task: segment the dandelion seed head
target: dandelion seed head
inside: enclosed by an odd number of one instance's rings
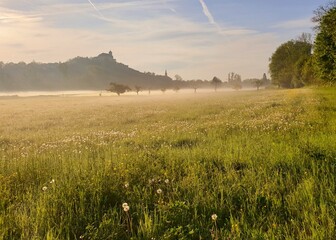
[[[123,203],[122,206],[124,208],[128,206],[128,203]]]
[[[162,192],[162,189],[158,188],[160,189],[157,189],[157,193],[160,194],[162,194],[163,190]]]
[[[47,190],[47,186],[43,186],[42,189],[42,191],[46,191]]]
[[[216,221],[218,217],[217,214],[212,214],[211,217],[212,220],[215,221]]]
[[[169,179],[165,179],[165,183],[168,184],[169,183]]]
[[[124,207],[123,206],[123,210],[126,212],[128,212],[130,208],[128,205]]]

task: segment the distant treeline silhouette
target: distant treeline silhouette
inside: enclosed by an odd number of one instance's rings
[[[24,62],[14,63],[6,63],[0,62],[0,91],[51,90],[98,90],[105,89],[112,82],[125,84],[131,87],[140,86],[143,88],[159,89],[163,87],[171,88],[173,80],[169,76],[156,75],[153,73],[143,73],[128,67],[128,66],[118,62],[114,59],[111,51],[108,53],[102,53],[96,57],[89,58],[87,57],[77,57],[62,63],[42,63],[32,62],[28,64]]]
[[[111,83],[123,85],[138,93],[139,91],[152,90],[173,89],[175,92],[182,88],[189,88],[195,90],[199,88],[228,87],[238,89],[242,87],[255,87],[256,82],[261,81],[257,79],[247,79],[242,81],[239,74],[229,73],[227,81],[223,81],[216,77],[214,77],[216,85],[213,80],[194,80],[184,81],[181,76],[175,74],[175,80],[169,77],[166,70],[165,75],[158,75],[148,72],[141,72],[133,69],[124,64],[117,62],[111,51],[108,53],[102,53],[95,57],[76,57],[65,62],[53,63],[42,63],[32,62],[28,64],[24,62],[14,63],[6,63],[0,62],[0,91],[36,91],[71,90],[105,90],[109,87]],[[269,81],[264,73],[262,84],[266,86]]]

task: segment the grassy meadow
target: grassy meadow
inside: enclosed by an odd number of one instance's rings
[[[0,239],[156,239],[336,239],[336,88],[311,89],[246,91],[186,94],[178,93],[153,96],[143,93],[138,96],[66,96],[15,98],[0,98]]]

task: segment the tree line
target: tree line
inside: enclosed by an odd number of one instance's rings
[[[227,81],[223,81],[217,77],[215,75],[212,80],[190,80],[184,81],[180,75],[176,75],[174,79],[169,87],[162,87],[159,89],[146,88],[138,85],[131,87],[128,85],[111,82],[106,90],[120,95],[127,92],[133,91],[137,93],[137,95],[142,91],[146,91],[150,94],[152,90],[161,90],[163,94],[169,89],[177,92],[181,89],[193,89],[195,93],[201,88],[213,88],[215,92],[219,88],[231,88],[237,90],[244,88],[256,88],[258,91],[261,86],[268,87],[271,83],[270,79],[267,78],[266,73],[264,73],[261,79],[254,78],[242,80],[241,75],[233,72],[229,72]]]
[[[313,42],[311,34],[303,33],[296,39],[294,39],[280,45],[272,55],[270,59],[269,68],[272,80],[272,83],[280,87],[291,88],[301,87],[306,85],[319,84],[328,84],[334,85],[336,81],[336,2],[335,0],[324,6],[320,6],[314,13],[312,20],[316,25],[314,29],[316,36]]]

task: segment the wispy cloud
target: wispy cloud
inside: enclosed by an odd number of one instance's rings
[[[96,11],[101,17],[105,17],[103,15],[93,3],[91,0],[88,0],[88,1]]]
[[[247,34],[256,33],[256,31],[243,28],[239,27],[221,27],[216,21],[209,9],[204,0],[199,0],[199,1],[201,4],[204,15],[206,16],[210,24],[214,25],[216,29],[218,34],[225,36],[232,36],[243,35]]]
[[[167,0],[163,0],[163,2],[166,8],[170,10],[171,12],[176,13],[178,12],[173,8],[169,6],[168,7]]]
[[[207,17],[210,23],[215,25],[218,26],[214,19],[214,18],[208,8],[206,4],[203,0],[199,0],[200,4],[201,3],[204,15]]]

